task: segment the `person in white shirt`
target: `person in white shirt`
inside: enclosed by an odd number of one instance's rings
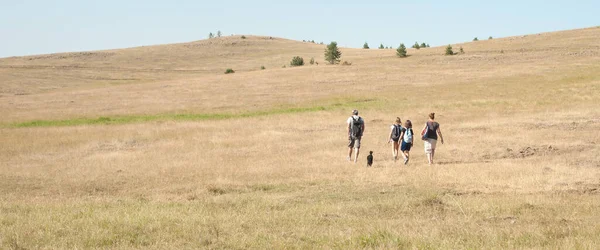
[[[352,155],[354,150],[355,154],[354,163],[357,163],[361,144],[361,140],[365,129],[365,123],[363,118],[358,115],[358,110],[352,110],[352,116],[347,119],[347,123],[348,145],[349,150],[348,151],[348,156],[347,160],[352,162]]]

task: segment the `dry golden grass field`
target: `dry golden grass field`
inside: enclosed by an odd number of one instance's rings
[[[225,37],[188,43],[102,51],[5,58],[0,60],[0,249],[168,249],[193,248],[258,249],[307,248],[332,249],[381,248],[426,249],[599,249],[600,239],[600,27],[577,30],[512,37],[453,45],[456,52],[462,46],[466,53],[444,57],[445,46],[409,51],[410,58],[397,58],[394,50],[341,48],[343,61],[351,62],[352,66],[326,65],[323,61],[324,45],[265,37]],[[393,162],[386,138],[394,118],[411,119],[418,132],[430,112],[436,112],[446,143],[438,146],[435,165],[428,167],[421,140],[416,140],[408,166]],[[359,165],[346,162],[346,119],[355,107],[367,121]],[[295,56],[312,57],[320,64],[281,68]],[[374,150],[375,167],[366,169],[366,152]],[[223,74],[228,67],[237,73]]]

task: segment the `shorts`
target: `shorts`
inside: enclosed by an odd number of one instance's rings
[[[358,138],[354,139],[351,137],[349,137],[348,147],[351,148],[360,149],[360,146],[361,138]]]
[[[408,143],[403,140],[401,146],[401,151],[410,151],[412,147],[412,143]]]
[[[433,139],[428,139],[424,141],[424,145],[425,153],[431,153],[433,152],[431,151],[436,149],[437,140]]]

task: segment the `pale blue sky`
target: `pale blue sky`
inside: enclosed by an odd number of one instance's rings
[[[307,39],[326,42],[335,41],[345,47],[361,47],[366,40],[373,48],[381,44],[397,47],[399,43],[412,44],[416,41],[429,43],[433,46],[468,41],[475,37],[486,39],[490,36],[498,37],[588,27],[600,25],[600,0],[556,1],[526,0],[484,1],[467,0],[443,1],[439,0],[421,1],[387,0],[383,1],[325,0],[276,1],[262,0],[197,1],[187,0],[172,1],[144,0],[0,0],[0,57],[62,52],[106,49],[190,41],[205,39],[209,32],[220,30],[225,34],[250,34],[274,36],[300,40]]]

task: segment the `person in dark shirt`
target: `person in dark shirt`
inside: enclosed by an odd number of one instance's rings
[[[370,155],[367,156],[367,167],[371,167],[373,163],[373,151],[370,151]]]
[[[424,127],[421,134],[423,138],[424,143],[424,147],[428,160],[430,166],[435,162],[433,160],[434,158],[438,136],[438,134],[442,144],[444,144],[444,140],[441,132],[439,123],[434,121],[435,117],[435,113],[429,113],[429,120]]]

